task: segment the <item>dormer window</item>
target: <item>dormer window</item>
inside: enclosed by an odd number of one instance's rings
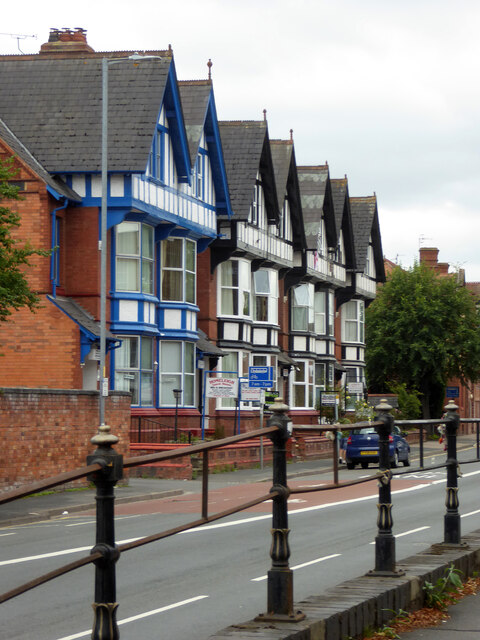
[[[197,156],[195,167],[193,185],[193,195],[200,199],[204,199],[204,155],[199,153]]]
[[[264,207],[263,189],[261,183],[258,179],[255,186],[254,193],[251,210],[250,223],[258,227],[262,218]]]
[[[148,170],[148,176],[164,183],[165,177],[165,158],[166,130],[158,125],[155,133],[149,159]]]

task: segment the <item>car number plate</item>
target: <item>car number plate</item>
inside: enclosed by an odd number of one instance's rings
[[[370,451],[362,451],[361,450],[360,455],[378,455],[378,450],[374,450]]]

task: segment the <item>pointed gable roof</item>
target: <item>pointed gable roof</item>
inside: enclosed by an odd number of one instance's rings
[[[350,203],[353,226],[355,247],[355,251],[357,262],[357,271],[364,272],[366,267],[368,246],[371,238],[375,264],[376,274],[376,280],[381,282],[385,281],[385,274],[377,205],[376,195],[365,197],[350,197]]]
[[[268,218],[273,222],[278,222],[279,215],[277,195],[274,176],[271,151],[268,136],[268,129],[266,121],[232,121],[219,123],[220,132],[227,174],[230,196],[235,220],[248,220],[250,209],[253,199],[257,173],[261,174]]]
[[[211,79],[206,80],[179,81],[178,83],[190,155],[190,160],[192,171],[195,166],[197,156],[202,135],[204,132],[208,149],[213,174],[212,177],[215,187],[216,205],[217,215],[232,215],[225,164],[220,137],[219,124],[217,118],[212,84]]]
[[[350,269],[355,269],[355,249],[353,231],[352,218],[350,210],[350,203],[347,177],[339,179],[331,179],[332,194],[338,240],[340,237],[340,229],[343,233],[344,243],[345,247],[346,267]]]
[[[286,192],[287,193],[292,221],[292,226],[294,245],[295,249],[306,248],[306,242],[298,180],[298,176],[295,158],[294,146],[292,140],[270,140],[272,158],[275,175],[275,180],[277,192],[277,197],[280,209],[282,208]]]
[[[194,167],[202,134],[204,130],[206,115],[209,102],[212,91],[212,84],[210,80],[205,80],[183,81],[179,80],[179,89],[190,155],[191,166]]]
[[[51,176],[18,139],[3,121],[0,118],[0,138],[8,147],[12,151],[13,155],[18,157],[24,164],[44,182],[51,193],[55,198],[65,197],[72,201],[81,202],[81,197],[58,177]]]
[[[328,247],[335,247],[337,237],[328,164],[316,166],[298,166],[298,173],[304,222],[308,249],[317,250],[317,240],[320,221],[324,217]]]
[[[101,136],[102,58],[127,57],[134,52],[98,52],[83,57],[57,58],[35,56],[25,59],[8,56],[0,56],[0,115],[12,131],[49,172],[99,171],[101,166]],[[172,142],[181,180],[188,167],[188,149],[182,119],[173,59],[171,51],[148,52],[157,57],[139,62],[127,61],[109,65],[108,76],[109,102],[108,171],[145,171],[161,104],[165,105],[173,130]]]

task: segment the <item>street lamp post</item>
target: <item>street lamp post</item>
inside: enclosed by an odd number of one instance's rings
[[[106,366],[106,309],[107,287],[107,255],[108,251],[107,242],[108,174],[108,69],[109,65],[127,61],[136,62],[147,59],[161,59],[161,56],[149,55],[141,55],[137,53],[121,58],[102,58],[102,102],[101,125],[101,210],[100,241],[99,245],[101,257],[100,264],[100,379],[99,402],[99,426],[105,425],[105,399],[108,395],[108,377],[105,370]]]
[[[182,389],[173,389],[173,393],[175,398],[176,405],[175,410],[175,417],[174,432],[174,436],[175,442],[177,442],[177,438],[178,418],[178,407],[182,392]]]

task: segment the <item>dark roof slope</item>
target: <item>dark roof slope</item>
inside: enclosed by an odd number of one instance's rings
[[[18,59],[3,56],[0,63],[0,116],[13,132],[49,172],[92,171],[101,170],[101,126],[102,60],[96,55],[82,58],[54,59],[37,57],[33,59]],[[138,64],[127,61],[109,66],[109,135],[108,166],[110,171],[145,171],[159,109],[165,90],[172,59],[169,54],[162,58],[145,60]]]
[[[13,133],[4,122],[0,118],[0,139],[4,141],[16,156],[38,176],[49,187],[59,195],[74,201],[80,202],[81,198],[76,192],[63,182],[60,178],[50,175]]]
[[[347,177],[339,179],[331,179],[332,197],[336,223],[336,228],[339,241],[340,237],[340,232],[342,230],[345,249],[345,263],[347,268],[354,269],[356,265],[355,256],[355,246],[354,241],[352,219],[350,209],[350,203]]]
[[[298,166],[298,177],[301,196],[301,200],[307,245],[309,249],[317,250],[317,241],[320,221],[324,216],[327,238],[327,243],[329,247],[336,247],[336,231],[328,164],[317,166]]]
[[[96,338],[100,338],[100,323],[96,321],[92,315],[88,312],[73,299],[61,296],[53,296],[47,295],[47,298],[68,316],[81,328]],[[106,334],[107,339],[116,339],[116,336],[114,335],[107,329]]]
[[[183,112],[192,168],[195,164],[200,141],[204,128],[207,109],[212,89],[212,85],[211,80],[197,80],[193,81],[178,81]]]
[[[292,221],[293,239],[295,249],[301,249],[306,247],[306,241],[300,195],[297,168],[295,158],[294,146],[292,140],[270,140],[270,144],[275,175],[275,181],[277,192],[277,196],[280,210],[282,209],[284,198],[287,193]]]
[[[261,172],[268,217],[272,220],[278,221],[278,203],[274,178],[271,152],[268,137],[267,123],[263,121],[235,121],[231,122],[220,122],[219,125],[232,207],[235,219],[248,220],[249,213],[253,198],[256,181],[257,173]]]
[[[371,238],[376,270],[376,281],[385,281],[385,273],[378,215],[377,202],[376,195],[365,197],[358,197],[350,198],[350,204],[354,234],[355,252],[357,264],[357,270],[361,272],[365,271],[366,266],[368,246]]]

